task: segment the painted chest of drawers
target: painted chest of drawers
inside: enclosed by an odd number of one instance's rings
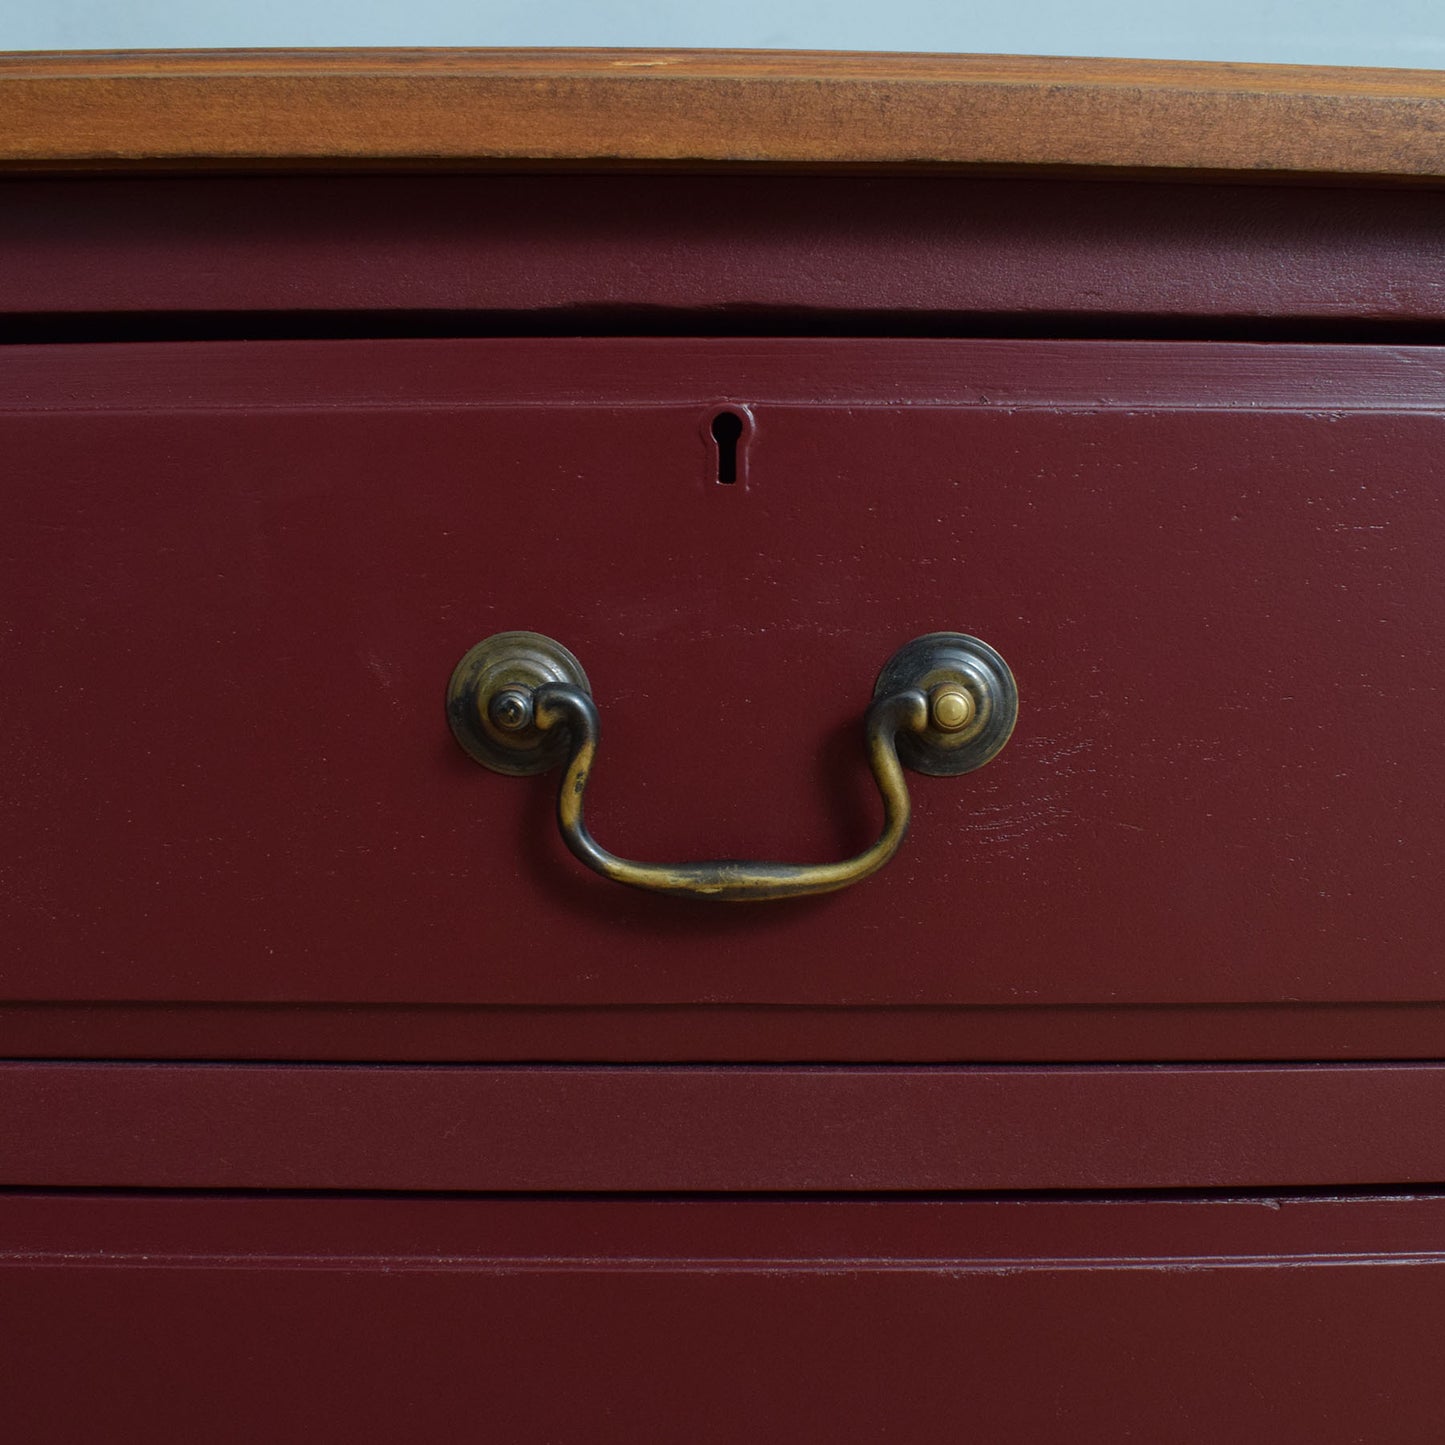
[[[942,58],[423,53],[14,58],[0,68],[11,115],[0,244],[6,746],[0,1181],[8,1412],[25,1440],[1160,1440],[1434,1440],[1445,1269],[1445,992],[1441,948],[1445,488],[1445,82],[1426,74]],[[506,777],[507,761],[550,749],[567,771]],[[982,746],[957,773],[917,741],[940,747]]]

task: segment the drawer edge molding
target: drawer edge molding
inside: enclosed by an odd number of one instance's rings
[[[8,1063],[0,1066],[0,1111],[12,1122],[0,1147],[0,1184],[8,1187],[533,1192],[828,1192],[1203,1189],[1425,1184],[1445,1179],[1445,1065],[844,1068],[474,1067]]]

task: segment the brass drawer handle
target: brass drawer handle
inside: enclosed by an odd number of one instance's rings
[[[584,794],[597,751],[599,720],[587,678],[576,658],[563,645],[534,632],[509,632],[493,636],[470,650],[454,670],[447,696],[448,718],[457,741],[471,756],[493,770],[513,775],[536,774],[566,761],[556,807],[560,831],[573,854],[593,870],[617,882],[648,890],[730,901],[792,897],[836,891],[872,875],[893,856],[907,833],[911,805],[902,765],[928,775],[954,775],[973,770],[993,758],[1009,739],[1017,713],[1017,690],[1006,663],[989,645],[963,634],[939,632],[914,639],[893,656],[880,673],[865,720],[866,751],[884,804],[885,824],[878,840],[854,858],[832,863],[795,865],[766,861],[716,861],[652,864],[623,859],[595,843],[584,820]]]

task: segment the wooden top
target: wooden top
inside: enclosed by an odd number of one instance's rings
[[[962,168],[1360,179],[1421,183],[1445,181],[1445,72],[1018,57],[786,52],[593,50],[318,50],[290,51],[23,53],[0,56],[0,168],[15,170],[492,167],[552,168],[765,166],[852,169]]]

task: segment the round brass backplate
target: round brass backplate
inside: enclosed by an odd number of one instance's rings
[[[458,742],[469,755],[492,770],[509,775],[529,775],[546,771],[565,760],[569,745],[565,729],[544,733],[527,721],[522,725],[499,726],[492,712],[493,700],[503,693],[518,694],[530,703],[531,692],[547,683],[566,683],[590,695],[590,686],[580,663],[566,647],[543,635],[525,630],[495,634],[469,650],[454,669],[447,692],[446,707],[448,721]],[[503,722],[511,722],[506,706],[497,711]],[[515,712],[515,697],[502,700]]]
[[[934,776],[954,776],[976,769],[995,757],[1009,739],[1017,719],[1018,697],[1013,675],[1001,656],[983,641],[962,633],[937,632],[914,639],[897,652],[884,667],[874,688],[875,697],[916,687],[930,696],[930,726],[922,733],[900,733],[896,741],[900,760],[915,771]],[[957,695],[962,691],[973,702],[972,713]]]

